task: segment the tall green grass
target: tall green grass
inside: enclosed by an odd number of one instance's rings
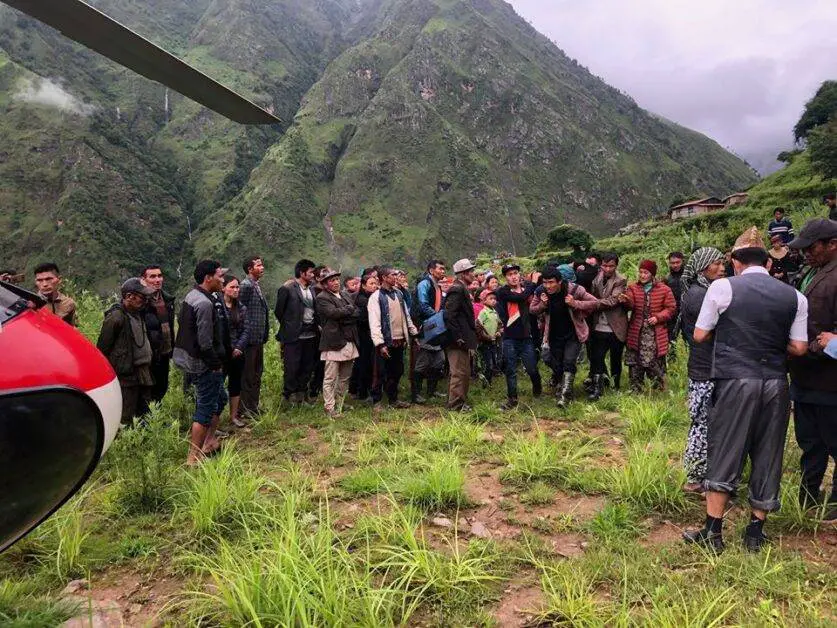
[[[635,507],[645,511],[674,514],[684,512],[687,502],[682,489],[685,479],[685,473],[679,465],[672,464],[663,448],[656,443],[645,447],[636,445],[629,447],[628,460],[624,467],[612,469],[604,476],[604,490],[613,496]]]
[[[591,458],[599,449],[597,441],[573,436],[568,432],[561,432],[552,437],[539,431],[533,438],[523,435],[517,435],[505,448],[503,454],[506,465],[502,473],[503,481],[515,483],[526,483],[541,481],[564,486],[576,486],[583,482],[582,473]]]
[[[200,539],[220,537],[247,526],[250,521],[262,519],[265,515],[263,495],[259,492],[269,484],[268,480],[257,473],[247,457],[238,452],[232,443],[228,443],[216,456],[195,467],[183,471],[183,487],[176,497],[176,516],[188,522],[191,529]]]
[[[122,429],[104,459],[102,469],[106,476],[113,484],[113,504],[123,514],[155,512],[167,509],[175,488],[176,471],[185,459],[187,446],[180,432],[178,419],[172,417],[169,408],[153,403],[149,413],[143,420],[143,424],[132,429]]]
[[[185,595],[192,621],[231,626],[402,626],[422,606],[452,608],[471,602],[499,577],[488,572],[493,558],[486,546],[468,551],[455,541],[444,555],[431,549],[415,530],[413,511],[378,519],[368,530],[375,530],[373,534],[355,534],[352,541],[343,540],[334,531],[328,504],[323,502],[316,517],[310,519],[300,515],[295,496],[287,493],[272,515],[273,526],[268,529],[251,529],[245,525],[238,543],[221,540],[216,552],[191,552],[186,560],[196,571],[212,580],[212,587],[191,590]],[[386,544],[385,539],[397,539],[396,544]]]

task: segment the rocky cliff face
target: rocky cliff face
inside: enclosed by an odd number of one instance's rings
[[[45,248],[89,281],[125,274],[153,254],[171,264],[209,254],[233,263],[252,250],[265,254],[276,282],[301,254],[351,267],[384,259],[412,266],[430,255],[459,256],[479,251],[528,250],[557,222],[573,222],[600,235],[663,207],[676,192],[728,193],[755,180],[750,168],[707,138],[644,112],[629,98],[595,78],[497,0],[272,0],[260,4],[241,0],[156,0],[142,5],[122,0],[100,0],[99,7],[265,105],[270,103],[287,122],[284,129],[243,129],[164,89],[136,77],[9,10],[0,11],[0,48],[7,54],[0,87],[0,107],[25,119],[34,111],[51,122],[38,128],[49,146],[34,165],[55,179],[52,196],[40,199],[37,182],[9,175],[22,160],[31,162],[32,138],[0,121],[6,156],[0,165],[0,181],[14,185],[13,195],[0,194],[0,242],[32,264],[40,252],[18,246],[22,225],[9,219],[24,204],[28,225],[40,234]],[[57,115],[51,106],[14,99],[28,70],[53,79],[89,109]],[[56,244],[68,240],[67,220],[58,227],[52,217],[57,206],[83,224],[84,243],[69,253]],[[71,158],[75,146],[99,146],[100,164]],[[69,172],[76,173],[75,190],[84,190],[83,201],[67,204]],[[108,184],[127,168],[132,175],[117,187],[124,195],[108,195]],[[112,212],[115,224],[102,230],[95,217]],[[92,253],[98,261],[96,269],[78,260]],[[151,226],[165,244],[156,248]]]

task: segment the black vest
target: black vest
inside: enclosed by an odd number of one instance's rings
[[[795,318],[798,306],[796,290],[764,273],[749,273],[729,279],[732,292],[732,300],[727,310],[720,315],[715,334],[712,374],[712,379],[781,379],[787,376],[786,355],[790,329]]]

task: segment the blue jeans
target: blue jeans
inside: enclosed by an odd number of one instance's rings
[[[191,376],[195,388],[196,410],[192,421],[204,426],[210,426],[213,417],[221,414],[227,402],[227,396],[224,386],[224,372],[217,372],[208,370],[196,376]]]
[[[518,362],[522,361],[525,370],[532,381],[534,387],[540,388],[541,378],[538,370],[537,359],[533,342],[530,337],[525,339],[503,339],[503,352],[505,359],[505,373],[507,385],[507,394],[509,398],[518,398],[517,373]]]

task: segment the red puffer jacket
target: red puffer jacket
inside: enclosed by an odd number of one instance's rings
[[[649,309],[645,309],[645,295],[642,285],[637,282],[629,285],[626,290],[625,294],[629,299],[625,306],[632,312],[627,333],[626,345],[629,349],[638,350],[641,327],[644,320],[653,317],[657,317],[657,323],[654,329],[657,346],[657,357],[667,355],[669,347],[668,332],[666,323],[674,317],[676,312],[676,302],[672,291],[666,284],[656,280],[649,294]]]

